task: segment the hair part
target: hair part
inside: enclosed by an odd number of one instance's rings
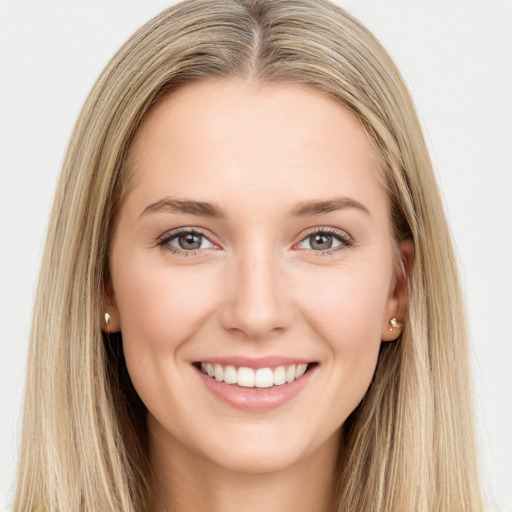
[[[400,342],[383,344],[374,378],[364,399],[344,425],[345,453],[337,480],[339,511],[358,510],[381,512],[412,511],[481,510],[473,435],[466,328],[463,304],[453,249],[436,182],[413,103],[397,68],[375,37],[347,12],[325,0],[188,0],[167,9],[137,31],[112,58],[91,92],[78,119],[67,152],[51,216],[35,306],[29,357],[21,454],[15,510],[82,511],[113,510],[125,512],[147,509],[151,488],[144,406],[132,386],[123,360],[121,335],[102,336],[100,324],[104,287],[108,277],[109,242],[117,210],[130,187],[130,143],[151,106],[163,96],[193,81],[217,78],[250,80],[259,85],[282,82],[312,87],[342,103],[360,121],[374,145],[390,203],[390,213],[396,246],[409,237],[415,244],[415,264],[408,274],[409,309]]]

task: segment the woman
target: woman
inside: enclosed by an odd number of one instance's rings
[[[98,80],[80,116],[70,144],[54,206],[35,310],[16,510],[230,510],[235,507],[247,510],[481,510],[474,454],[463,309],[451,245],[430,163],[412,103],[394,64],[371,34],[342,10],[324,1],[192,1],[171,7],[139,30],[121,49]]]

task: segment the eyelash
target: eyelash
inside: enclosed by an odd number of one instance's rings
[[[317,251],[313,249],[309,250],[316,256],[329,256],[338,251],[341,250],[352,247],[354,244],[353,240],[345,232],[332,228],[323,228],[319,227],[313,229],[307,233],[300,241],[301,242],[313,236],[318,234],[322,234],[330,236],[336,239],[340,242],[340,245],[334,248],[330,249],[321,250]]]
[[[352,239],[347,234],[342,231],[337,230],[333,228],[323,228],[319,227],[311,230],[300,240],[300,243],[313,236],[319,234],[323,234],[337,239],[341,244],[333,249],[317,250],[310,249],[315,256],[328,256],[339,250],[352,247],[354,244]],[[158,244],[163,250],[186,257],[195,256],[202,250],[200,249],[188,251],[179,249],[170,245],[171,241],[180,236],[186,234],[192,234],[201,236],[209,240],[203,232],[197,229],[185,228],[181,228],[177,230],[166,234],[159,240]]]
[[[192,234],[199,235],[207,239],[206,235],[201,231],[196,229],[185,228],[181,228],[166,234],[159,240],[158,245],[164,250],[173,253],[173,254],[184,255],[185,257],[194,256],[202,249],[193,250],[189,251],[181,250],[177,248],[170,245],[170,242],[176,238],[186,234]]]

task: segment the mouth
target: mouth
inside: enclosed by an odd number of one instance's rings
[[[197,362],[193,365],[212,380],[241,388],[251,388],[268,389],[290,384],[302,378],[308,372],[318,365],[317,362],[283,365],[272,367],[253,368],[245,366],[223,365],[224,364],[205,362]]]

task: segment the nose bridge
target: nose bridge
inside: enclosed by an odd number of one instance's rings
[[[285,279],[278,252],[265,238],[259,242],[253,240],[253,243],[247,243],[242,250],[236,251],[230,264],[229,288],[222,313],[222,323],[226,329],[244,333],[249,339],[260,339],[272,333],[287,328],[293,316],[291,304],[286,294],[284,283]]]

